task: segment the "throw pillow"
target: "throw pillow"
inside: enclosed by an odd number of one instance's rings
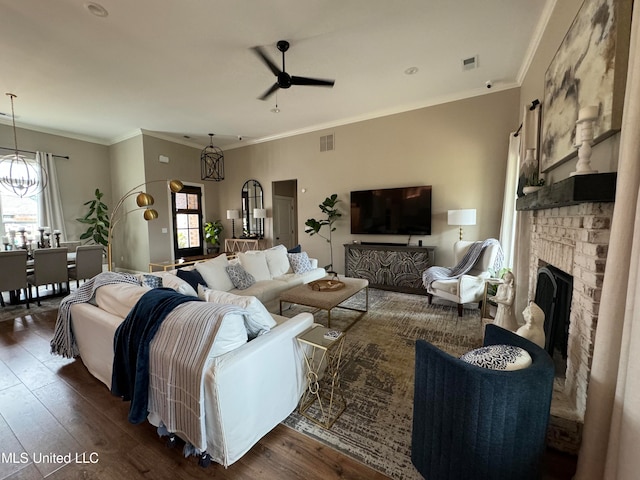
[[[306,252],[302,252],[300,253],[288,253],[287,255],[292,268],[293,268],[294,273],[298,274],[307,272],[312,270],[313,268]]]
[[[283,244],[264,250],[271,278],[275,278],[291,272],[291,267],[287,255],[287,250]]]
[[[161,278],[164,287],[172,288],[179,293],[190,296],[197,296],[196,290],[188,283],[182,279],[177,276],[177,272],[175,273],[166,272],[156,272],[152,274]]]
[[[532,359],[528,352],[520,347],[509,345],[488,345],[463,354],[460,359],[468,363],[488,369],[511,371],[523,369],[529,367],[532,363]]]
[[[188,283],[194,290],[197,290],[199,284],[202,285],[207,286],[207,284],[200,273],[196,270],[190,270],[178,269],[176,273],[177,276]]]
[[[256,281],[270,280],[271,276],[267,262],[265,253],[262,251],[255,251],[251,253],[245,252],[238,253],[238,258],[241,264],[247,272],[249,272],[254,277]]]
[[[198,270],[206,282],[206,286],[215,290],[228,291],[234,288],[233,284],[227,273],[226,268],[228,265],[228,260],[225,253],[214,258],[203,262],[196,263],[196,270]]]
[[[226,271],[229,277],[235,288],[242,290],[248,288],[255,283],[255,278],[249,273],[239,264],[235,264],[233,265],[229,265],[226,267]]]
[[[163,287],[163,283],[162,278],[154,275],[144,274],[142,274],[141,283],[141,285],[146,286],[153,288],[159,288]]]
[[[276,325],[276,322],[261,302],[255,296],[244,296],[232,294],[233,293],[212,290],[201,286],[198,290],[198,296],[205,301],[224,304],[231,304],[236,305],[248,311],[250,315],[245,318],[245,326],[249,339],[251,339],[268,332]]]
[[[302,248],[300,244],[299,244],[294,247],[293,247],[286,252],[288,253],[300,253],[302,252]]]

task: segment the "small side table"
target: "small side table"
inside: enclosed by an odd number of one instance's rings
[[[329,429],[346,408],[346,403],[340,385],[340,365],[345,335],[344,331],[336,340],[329,340],[324,338],[324,334],[332,329],[315,324],[297,337],[297,341],[301,344],[307,368],[307,388],[301,400],[299,407],[300,414],[323,428]]]

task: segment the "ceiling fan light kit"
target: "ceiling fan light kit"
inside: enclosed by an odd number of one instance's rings
[[[288,74],[285,69],[285,54],[288,50],[290,46],[289,42],[285,40],[279,40],[276,45],[278,50],[282,52],[282,67],[281,71],[267,55],[265,51],[259,46],[253,47],[253,49],[259,57],[267,66],[276,77],[276,82],[258,99],[265,100],[279,89],[287,89],[294,85],[333,87],[335,80],[313,78],[294,76]]]

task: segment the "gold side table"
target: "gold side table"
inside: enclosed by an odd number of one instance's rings
[[[307,388],[301,400],[299,407],[299,413],[313,422],[324,428],[329,429],[346,408],[346,403],[340,385],[340,372],[341,360],[345,336],[344,331],[334,340],[324,339],[324,334],[331,330],[318,324],[314,325],[296,337],[303,348],[307,370]]]

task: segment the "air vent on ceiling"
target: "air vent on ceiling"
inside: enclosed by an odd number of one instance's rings
[[[334,150],[334,137],[333,133],[328,135],[320,137],[320,152],[331,151],[329,150]]]
[[[462,66],[463,70],[470,70],[474,69],[478,67],[478,55],[464,59],[462,59]]]

